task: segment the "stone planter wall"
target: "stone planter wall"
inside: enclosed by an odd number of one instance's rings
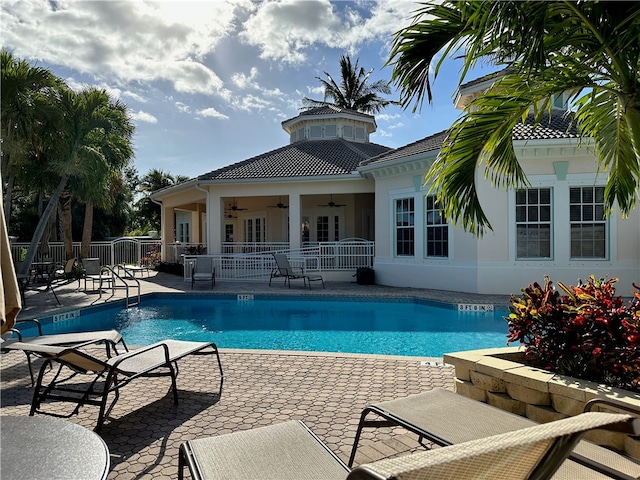
[[[455,366],[455,392],[513,413],[527,417],[536,422],[543,423],[556,420],[581,413],[586,402],[597,397],[611,398],[629,403],[640,409],[640,396],[628,391],[556,374],[532,367],[524,365],[522,361],[524,354],[516,347],[479,350],[459,352],[444,355],[444,362]],[[625,452],[632,457],[640,459],[640,439],[613,432],[598,431],[597,434],[588,434],[586,438],[596,443]]]

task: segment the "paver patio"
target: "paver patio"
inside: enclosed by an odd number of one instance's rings
[[[425,358],[297,352],[279,352],[227,349],[219,344],[225,376],[224,386],[219,394],[219,378],[210,357],[190,356],[181,361],[178,382],[180,404],[174,407],[169,391],[170,381],[166,378],[138,379],[123,389],[122,394],[101,433],[111,452],[111,470],[108,479],[177,478],[179,444],[189,439],[232,432],[294,419],[303,420],[345,463],[348,458],[360,413],[366,403],[393,399],[433,388],[453,388],[453,368],[423,362]],[[418,297],[469,303],[507,303],[507,297],[488,297],[447,292],[358,285],[354,283],[327,282],[327,290],[307,290],[259,284],[244,284],[219,282],[213,293],[276,293],[284,295],[350,295],[397,296],[410,294]],[[32,396],[25,354],[19,352],[0,354],[1,370],[0,415],[28,415]],[[361,463],[422,448],[414,437],[398,427],[366,432],[361,440],[356,463]],[[57,287],[56,291],[64,307],[58,307],[50,292],[27,292],[27,308],[20,314],[26,317],[41,316],[107,300],[108,295],[87,294],[76,290],[77,282]],[[160,291],[191,291],[189,283],[168,274],[152,274],[151,278],[142,280],[143,292]],[[93,429],[97,416],[97,407],[87,406],[68,420]],[[71,412],[71,404],[47,404],[44,408],[58,413]],[[209,289],[200,288],[201,293],[212,293]]]

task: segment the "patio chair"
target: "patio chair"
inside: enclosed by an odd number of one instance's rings
[[[52,374],[52,378],[45,383],[45,376],[48,366],[46,362],[40,370],[36,384],[30,412],[30,416],[39,413],[68,418],[77,413],[83,405],[92,405],[100,407],[95,431],[100,432],[105,420],[119,399],[121,389],[137,378],[167,376],[171,377],[171,389],[173,394],[174,404],[178,405],[177,380],[178,369],[177,361],[190,354],[215,354],[220,375],[220,392],[222,388],[223,373],[217,346],[211,342],[196,342],[173,340],[165,340],[154,344],[111,357],[105,360],[83,349],[91,342],[74,347],[34,346],[33,351],[47,359],[49,363],[58,365],[57,371]],[[75,403],[76,407],[70,414],[62,415],[41,410],[42,404],[48,400]],[[76,381],[78,375],[89,375],[89,381]],[[109,404],[109,396],[112,392],[114,397]]]
[[[117,345],[120,344],[125,351],[129,351],[127,346],[119,331],[114,330],[102,331],[95,331],[59,334],[43,335],[41,324],[37,319],[26,319],[16,321],[16,325],[22,323],[33,323],[36,327],[39,335],[30,337],[24,337],[18,328],[14,327],[0,339],[0,350],[4,352],[13,350],[16,351],[21,351],[26,354],[32,387],[35,383],[31,355],[36,354],[32,349],[34,345],[71,346],[83,344],[90,342],[96,344],[105,343],[107,356],[110,357],[113,353],[118,354],[118,349]]]
[[[299,267],[292,267],[286,255],[277,253],[273,254],[276,264],[276,268],[272,269],[270,276],[269,285],[270,287],[273,278],[283,277],[286,283],[290,289],[292,279],[302,279],[305,287],[308,285],[309,289],[311,289],[311,281],[321,281],[324,289],[325,287],[323,277],[320,275],[310,275],[305,273],[303,268]]]
[[[420,443],[425,438],[437,445],[444,446],[453,445],[536,425],[532,420],[502,410],[444,389],[436,389],[402,398],[368,405],[363,409],[356,432],[348,465],[353,466],[361,433],[364,428],[374,428],[400,426],[419,436]],[[569,457],[570,461],[564,463],[555,478],[565,478],[569,480],[577,478],[615,478],[628,480],[640,478],[640,463],[611,450],[583,440],[577,446]],[[623,406],[624,413],[635,412]],[[635,411],[636,416],[640,416],[640,411]]]
[[[181,444],[179,460],[179,479],[183,478],[183,469],[188,466],[193,479],[218,478],[227,480],[242,479],[327,479],[370,480],[435,479],[539,479],[549,479],[565,459],[581,436],[590,429],[605,428],[640,433],[640,421],[628,415],[605,413],[586,413],[575,417],[447,447],[382,460],[357,467],[350,471],[302,421],[294,421],[213,437],[191,440]]]
[[[195,259],[189,260],[191,268],[191,287],[193,291],[195,282],[202,281],[211,282],[211,288],[215,287],[216,277],[215,267],[213,264],[213,257],[199,257]]]
[[[84,284],[84,290],[87,291],[87,280],[92,280],[92,291],[95,291],[95,284],[98,283],[98,292],[102,295],[103,285],[104,283],[109,287],[113,288],[113,282],[114,282],[112,273],[108,267],[102,266],[99,258],[86,258],[82,260]]]

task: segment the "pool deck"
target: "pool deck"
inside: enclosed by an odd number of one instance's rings
[[[253,428],[293,419],[303,420],[345,463],[348,458],[361,410],[368,403],[398,398],[434,388],[453,389],[453,368],[424,361],[437,359],[368,355],[226,349],[220,345],[225,378],[221,392],[219,376],[211,363],[212,357],[190,356],[181,361],[178,382],[180,404],[174,407],[168,388],[170,384],[165,378],[138,379],[123,389],[119,401],[100,432],[111,453],[111,469],[108,479],[162,479],[177,478],[179,445],[186,440]],[[508,304],[508,296],[486,296],[443,291],[358,285],[354,283],[327,282],[325,290],[314,283],[311,292],[295,282],[290,289],[280,284],[223,282],[214,287],[213,294],[342,295],[377,297],[408,296],[452,303]],[[19,318],[37,318],[123,298],[125,290],[116,290],[116,295],[89,293],[77,289],[78,283],[72,282],[54,287],[63,307],[58,306],[51,292],[27,291],[26,305]],[[32,394],[25,355],[18,351],[0,354],[0,415],[28,415]],[[356,460],[356,464],[423,449],[416,437],[399,428],[380,428],[376,433],[364,432]],[[192,292],[190,283],[170,274],[151,272],[150,276],[140,280],[142,293],[163,292]],[[97,416],[97,407],[87,406],[68,420],[93,429]],[[46,404],[47,411],[59,413],[70,412],[69,404]],[[203,283],[198,283],[193,292],[208,294],[213,292]]]

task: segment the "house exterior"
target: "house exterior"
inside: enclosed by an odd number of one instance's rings
[[[487,294],[518,293],[521,288],[548,275],[554,280],[574,285],[578,278],[613,276],[619,278],[618,290],[621,295],[629,295],[632,282],[640,283],[640,213],[637,208],[625,219],[618,212],[603,218],[603,194],[607,176],[600,172],[592,150],[580,140],[566,115],[563,97],[554,100],[556,109],[534,129],[531,119],[517,126],[513,133],[515,151],[531,184],[525,189],[504,190],[492,187],[480,172],[476,178],[480,200],[493,228],[480,239],[445,221],[439,213],[437,204],[423,183],[424,174],[435,159],[446,135],[444,131],[396,149],[369,142],[369,135],[376,131],[375,117],[330,106],[311,110],[281,123],[289,138],[289,145],[199,176],[189,181],[154,193],[151,197],[162,204],[162,248],[178,242],[206,244],[208,253],[221,253],[230,243],[281,243],[294,251],[309,243],[337,241],[354,237],[374,241],[376,283],[404,287],[427,288]],[[462,110],[490,81],[485,77],[460,87],[455,105]]]

